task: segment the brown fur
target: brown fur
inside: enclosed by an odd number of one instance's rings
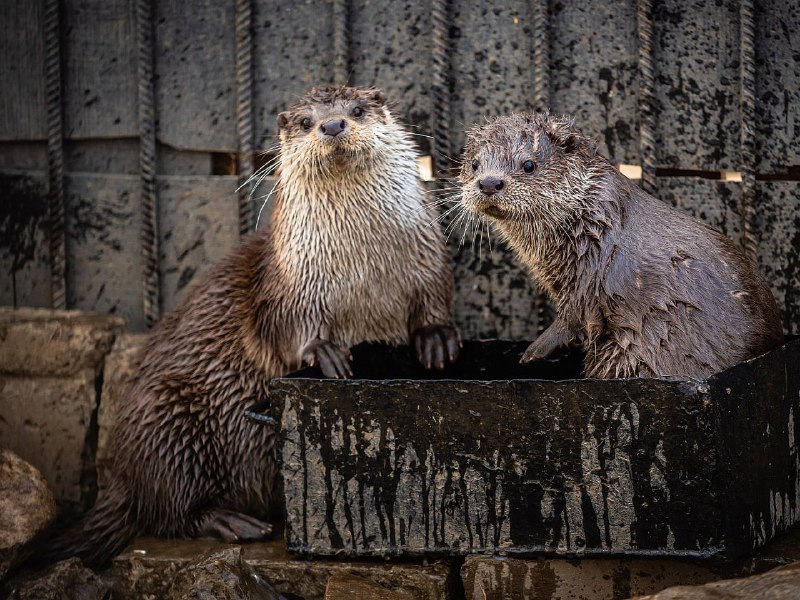
[[[700,379],[773,348],[782,342],[781,322],[775,299],[754,265],[730,239],[705,224],[662,203],[620,174],[604,157],[598,155],[592,142],[573,128],[571,121],[546,115],[518,114],[498,119],[470,131],[462,171],[462,205],[472,212],[487,214],[556,303],[557,319],[527,350],[522,361],[541,359],[560,346],[579,340],[586,352],[585,373],[590,377],[674,376]],[[496,176],[506,182],[503,191],[487,196],[478,189],[478,180]],[[534,160],[535,170],[527,174],[522,167],[525,160]]]
[[[114,462],[112,485],[81,526],[60,547],[66,554],[77,553],[94,565],[105,560],[139,532],[164,536],[189,536],[208,531],[209,522],[219,525],[219,509],[263,517],[271,502],[277,468],[273,430],[247,421],[244,410],[265,398],[268,380],[314,360],[320,342],[346,348],[359,342],[381,340],[405,345],[413,333],[439,327],[450,332],[453,278],[440,229],[427,226],[437,215],[425,199],[417,177],[416,154],[410,138],[394,121],[377,90],[313,89],[300,103],[281,116],[281,153],[275,204],[270,230],[251,234],[237,251],[213,267],[182,303],[153,330],[118,413],[112,438]],[[326,143],[315,129],[322,119],[347,118],[351,132],[337,144]],[[358,119],[348,116],[355,104],[366,112]],[[431,345],[437,349],[453,341],[444,335]],[[307,130],[298,125],[308,115],[316,125]]]

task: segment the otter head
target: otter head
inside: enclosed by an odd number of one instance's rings
[[[595,155],[595,145],[573,127],[571,120],[555,118],[545,114],[524,114],[520,113],[498,118],[469,130],[460,177],[462,184],[462,203],[468,210],[491,217],[501,225],[506,221],[527,222],[555,231],[581,205],[580,199],[584,194],[588,159],[590,163]]]
[[[362,162],[369,159],[381,145],[379,141],[381,129],[392,121],[381,90],[374,88],[339,87],[316,87],[306,93],[298,104],[279,114],[277,120],[280,134],[281,148],[284,160],[290,160],[294,156],[301,158],[299,162],[318,167],[329,166],[334,163]]]

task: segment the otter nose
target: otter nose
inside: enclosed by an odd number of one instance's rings
[[[331,120],[320,125],[320,129],[324,135],[334,137],[345,130],[346,126],[346,123],[344,119],[338,120]]]
[[[478,187],[482,193],[488,196],[500,191],[504,188],[504,182],[502,179],[495,177],[488,177],[478,181]]]

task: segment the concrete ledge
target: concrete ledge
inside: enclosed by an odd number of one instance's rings
[[[327,582],[334,574],[348,574],[356,576],[417,600],[446,600],[454,598],[452,591],[454,580],[450,562],[438,561],[432,563],[369,561],[350,562],[306,560],[298,559],[287,553],[283,539],[242,546],[244,560],[266,579],[281,593],[308,600],[324,600]],[[230,546],[214,540],[205,539],[191,540],[163,540],[142,537],[113,561],[112,574],[117,581],[116,597],[124,600],[147,597],[164,597],[177,571],[200,554]]]
[[[57,311],[41,309],[0,307],[0,371],[5,374],[60,377],[70,376],[87,369],[94,371],[102,365],[103,358],[112,346],[115,336],[125,328],[125,321],[119,317],[102,313],[87,313],[76,311]]]

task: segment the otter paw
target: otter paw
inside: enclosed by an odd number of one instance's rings
[[[272,531],[272,526],[253,517],[240,513],[223,509],[216,509],[207,516],[200,530],[200,536],[206,536],[217,537],[228,543],[243,542],[261,540],[270,535]]]
[[[538,341],[543,338],[539,338],[528,346],[520,359],[520,363],[523,364],[541,360],[550,355],[555,349],[547,347]]]
[[[419,360],[426,369],[435,368],[439,370],[444,369],[447,363],[453,363],[457,360],[462,344],[458,330],[454,327],[437,325],[417,329],[413,334],[414,346]]]
[[[349,349],[345,347],[338,346],[328,341],[322,340],[318,340],[308,346],[303,354],[303,361],[311,366],[319,366],[324,376],[330,378],[345,379],[352,376],[353,372],[351,366],[352,355]]]

